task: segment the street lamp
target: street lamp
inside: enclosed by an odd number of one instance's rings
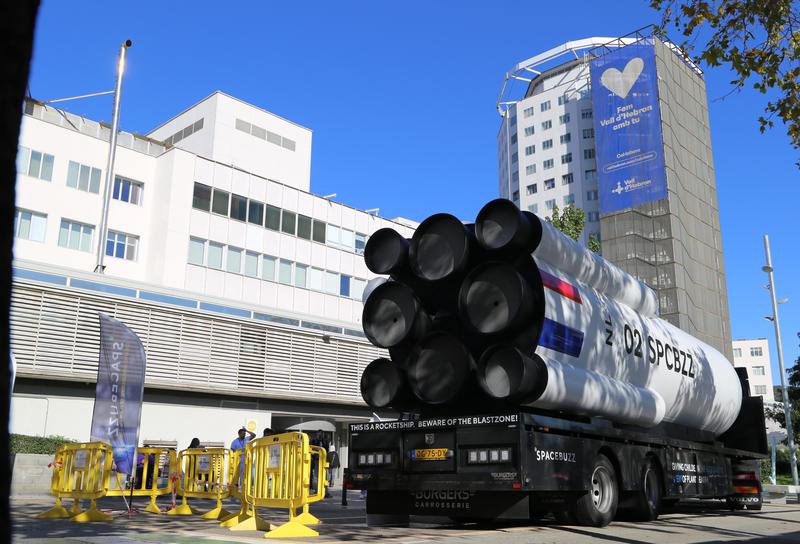
[[[104,261],[108,218],[112,184],[114,179],[114,168],[121,96],[122,82],[125,66],[126,50],[133,45],[131,40],[127,40],[120,45],[117,70],[117,75],[112,112],[112,123],[103,199],[103,205],[100,225],[95,272],[103,274],[105,268]]]
[[[786,382],[786,375],[784,365],[779,321],[778,304],[787,302],[789,298],[782,298],[779,302],[776,298],[775,286],[768,235],[764,235],[764,241],[766,261],[766,265],[762,267],[762,271],[768,274],[769,280],[769,287],[772,303],[773,315],[766,318],[773,321],[775,329],[781,384],[783,391],[783,400],[787,434],[787,439],[789,447],[790,463],[793,485],[799,485],[796,455],[796,449],[794,440],[793,427],[791,416],[791,410]]]

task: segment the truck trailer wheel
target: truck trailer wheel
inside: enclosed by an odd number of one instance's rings
[[[648,458],[643,468],[642,479],[641,483],[642,489],[638,494],[635,505],[633,508],[633,514],[638,521],[653,521],[657,519],[660,513],[661,508],[663,491],[661,482],[659,465],[652,458]]]
[[[589,492],[577,499],[575,513],[578,523],[585,526],[604,527],[612,521],[616,513],[619,498],[616,472],[609,459],[601,453],[595,461],[592,473]]]

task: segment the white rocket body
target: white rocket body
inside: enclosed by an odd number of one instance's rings
[[[612,420],[648,427],[664,422],[671,422],[719,435],[729,428],[739,414],[742,398],[741,386],[733,366],[720,352],[649,312],[636,311],[621,301],[628,300],[639,301],[639,307],[648,310],[654,294],[650,289],[601,258],[592,259],[595,268],[583,268],[591,277],[606,281],[613,298],[564,273],[564,268],[575,270],[579,259],[567,250],[559,254],[544,253],[554,261],[560,257],[571,264],[565,265],[546,262],[538,249],[533,256],[544,278],[545,312],[545,327],[536,350],[547,366],[548,380],[544,393],[531,406],[605,417]],[[632,294],[625,290],[632,285]]]

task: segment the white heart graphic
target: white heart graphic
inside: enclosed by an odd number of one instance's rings
[[[623,99],[625,99],[638,78],[641,74],[645,65],[641,58],[637,57],[629,61],[622,72],[615,68],[609,68],[603,72],[600,79],[602,84],[613,93]]]

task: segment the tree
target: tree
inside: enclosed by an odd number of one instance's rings
[[[788,394],[794,434],[794,438],[796,445],[800,440],[800,357],[798,357],[794,365],[787,370],[788,377],[787,386],[788,391],[784,391],[783,394]],[[782,405],[776,408],[770,408],[766,410],[766,415],[775,420],[785,429],[786,427],[786,417]]]
[[[770,93],[762,116],[758,118],[761,132],[773,127],[776,116],[784,122],[793,147],[800,149],[800,3],[796,0],[650,0],[650,7],[662,11],[662,21],[658,30],[663,33],[669,24],[677,28],[686,39],[680,46],[689,54],[698,51],[694,56],[709,67],[725,66],[731,69],[734,75],[732,92],[740,90],[751,80],[753,88],[764,94]],[[695,47],[705,29],[712,34],[703,46]]]
[[[551,224],[557,229],[571,238],[577,241],[584,229],[585,223],[585,212],[581,209],[569,204],[563,210],[560,215],[557,205],[554,205],[551,215],[549,217],[545,217],[545,221]],[[587,245],[590,250],[600,254],[600,242],[594,234],[590,234]]]

